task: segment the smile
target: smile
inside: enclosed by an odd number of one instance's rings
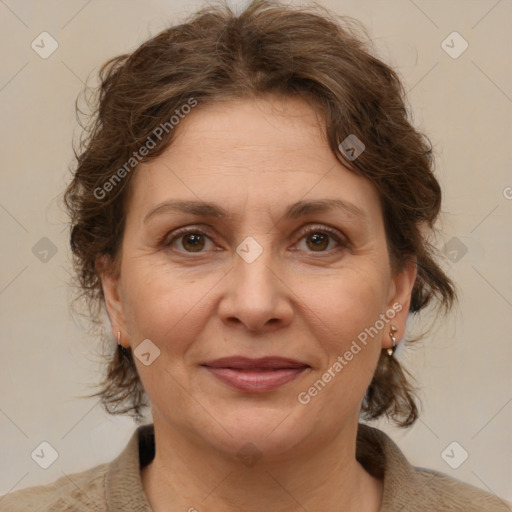
[[[242,357],[237,357],[233,358],[225,358],[210,362],[203,365],[214,377],[233,388],[243,392],[256,393],[267,392],[272,391],[300,376],[303,372],[309,368],[309,365],[293,360],[275,357],[270,357],[258,359],[250,359]]]

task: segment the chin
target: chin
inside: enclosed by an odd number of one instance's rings
[[[219,450],[224,451],[241,459],[245,457],[251,458],[265,456],[265,458],[279,458],[287,453],[291,453],[307,436],[307,422],[292,411],[286,408],[266,407],[262,405],[253,405],[239,408],[223,415],[222,427],[218,426],[214,430],[215,434],[208,438],[208,442]]]

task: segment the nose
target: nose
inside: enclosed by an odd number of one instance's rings
[[[225,291],[219,305],[218,313],[222,321],[230,327],[242,326],[252,332],[272,332],[290,324],[293,317],[292,292],[284,274],[279,264],[273,260],[270,248],[264,249],[260,256],[255,260],[249,263],[236,253],[234,260],[233,267],[226,277],[225,282]]]

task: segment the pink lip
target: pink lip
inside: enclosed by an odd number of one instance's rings
[[[208,362],[203,365],[217,378],[223,382],[236,389],[242,391],[255,393],[260,392],[266,392],[274,390],[296,378],[310,366],[294,360],[277,357],[268,357],[256,359],[252,359],[243,357],[230,357]]]

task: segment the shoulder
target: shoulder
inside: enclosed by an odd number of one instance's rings
[[[367,471],[384,481],[384,490],[381,512],[393,512],[400,510],[411,512],[482,512],[512,512],[512,505],[491,493],[460,481],[440,472],[412,466],[398,447],[390,437],[382,431],[360,423],[357,435],[357,458]]]
[[[0,498],[0,511],[5,512],[25,512],[31,510],[45,512],[88,512],[105,511],[106,498],[105,493],[105,480],[108,464],[103,464],[81,472],[63,476],[51,484],[35,486],[15,491]]]
[[[88,512],[123,511],[152,512],[142,485],[140,467],[154,457],[154,435],[153,424],[138,427],[121,453],[113,461],[99,465],[82,472],[62,476],[52,484],[31,487],[12,492],[0,498],[0,511],[5,512]]]
[[[414,486],[417,491],[417,501],[425,504],[428,508],[421,508],[417,510],[433,511],[442,510],[446,512],[508,512],[512,511],[511,505],[493,494],[458,480],[442,473],[422,468],[414,468],[415,475]]]

